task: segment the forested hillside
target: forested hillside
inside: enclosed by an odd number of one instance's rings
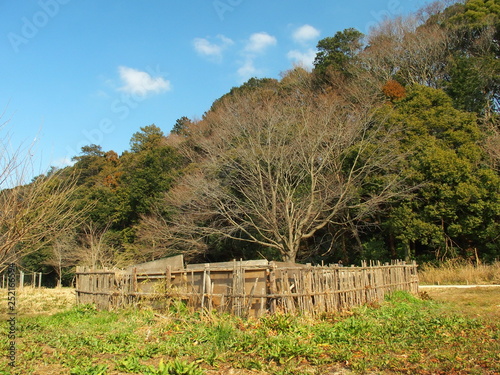
[[[74,165],[39,177],[38,181],[49,180],[68,191],[65,211],[75,215],[71,225],[58,224],[43,240],[22,238],[2,252],[20,256],[25,267],[38,271],[54,269],[64,277],[76,263],[97,266],[121,266],[181,253],[189,262],[260,258],[315,262],[354,262],[364,259],[408,258],[423,261],[441,261],[450,257],[486,261],[500,258],[500,45],[500,0],[471,0],[452,4],[437,2],[410,16],[388,19],[366,35],[349,28],[319,41],[313,71],[297,67],[283,73],[279,80],[253,78],[215,101],[200,120],[179,118],[168,135],[155,125],[145,125],[131,136],[130,149],[121,155],[96,145],[86,145],[74,159]],[[28,187],[2,191],[2,199],[29,191]],[[6,215],[0,225],[6,239],[11,225]],[[42,209],[44,203],[30,206],[32,210]]]

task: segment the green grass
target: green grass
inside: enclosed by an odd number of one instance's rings
[[[80,306],[49,316],[19,317],[17,325],[18,332],[17,367],[9,368],[6,356],[0,358],[0,374],[179,374],[194,375],[227,373],[231,368],[234,374],[326,374],[341,370],[345,373],[408,374],[452,373],[483,374],[500,373],[500,350],[499,323],[467,317],[453,310],[454,306],[430,300],[422,300],[405,293],[395,293],[379,306],[364,306],[352,311],[313,318],[280,314],[247,320],[231,316],[214,314],[199,314],[176,310],[156,314],[151,310],[105,312],[97,311],[90,306]],[[1,325],[0,346],[7,347],[7,323]]]

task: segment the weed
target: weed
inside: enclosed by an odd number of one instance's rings
[[[138,357],[144,359],[152,358],[162,350],[158,344],[150,344],[145,347],[141,348],[137,348],[135,352]],[[170,353],[166,353],[164,354],[168,354]],[[168,350],[163,350],[166,351]]]
[[[277,313],[270,315],[264,316],[262,319],[262,324],[268,329],[275,331],[279,333],[285,333],[291,331],[295,326],[294,317],[289,314],[285,314]]]
[[[102,364],[96,364],[98,365],[85,366],[83,367],[77,366],[70,370],[70,375],[105,375],[107,372],[107,367],[109,366]]]
[[[250,370],[257,370],[259,371],[264,369],[264,364],[260,361],[256,359],[245,359],[240,362],[240,366],[243,368]]]
[[[215,366],[218,361],[220,360],[220,356],[218,355],[216,351],[214,351],[208,354],[208,355],[204,360],[204,362],[211,366]]]
[[[83,316],[90,315],[95,315],[97,312],[95,305],[91,304],[80,304],[82,305],[78,305],[72,309],[72,312],[76,314],[77,315]]]
[[[139,361],[137,357],[134,356],[130,356],[126,358],[116,362],[116,370],[117,370],[128,373],[139,373],[144,371],[146,366],[142,365]]]
[[[43,356],[43,352],[41,347],[40,347],[34,346],[36,347],[31,347],[29,350],[23,351],[23,360],[29,361],[32,360],[41,359]]]
[[[165,363],[161,359],[157,369],[156,367],[150,366],[148,368],[144,373],[146,375],[203,375],[206,373],[195,363],[190,363],[178,360],[173,360],[175,361]]]
[[[135,339],[132,339],[132,334],[128,332],[115,332],[107,336],[107,342],[111,344],[114,344],[129,343]]]

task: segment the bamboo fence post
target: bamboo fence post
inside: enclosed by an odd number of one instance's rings
[[[276,266],[274,262],[271,263],[271,267],[269,270],[269,274],[270,296],[270,311],[273,315],[276,311],[277,306],[276,301],[277,288],[276,277]]]
[[[265,311],[265,307],[266,299],[265,297],[266,293],[266,287],[262,287],[260,301],[260,309],[257,315],[257,317],[259,317],[263,315]]]
[[[79,296],[80,284],[79,286],[80,281],[79,266],[76,266],[75,275],[75,287],[76,291],[75,295],[76,299],[76,304],[79,304]]]
[[[253,302],[254,297],[258,282],[259,278],[257,277],[250,291],[250,292],[246,308],[245,316],[249,316],[252,308]]]
[[[129,302],[132,303],[136,304],[138,299],[136,294],[138,291],[137,269],[136,267],[135,267],[133,268],[131,284],[132,289],[132,293],[131,293],[129,298]]]
[[[246,290],[245,269],[243,266],[242,261],[240,260],[238,265],[239,283],[239,291],[242,295],[242,299],[239,305],[239,312],[238,316],[243,316],[244,312],[243,310],[246,305],[247,301]]]
[[[291,291],[292,287],[290,284],[290,279],[288,271],[288,269],[285,269],[285,270],[281,272],[281,278],[282,292],[284,295],[284,304],[286,307],[286,312],[288,313],[293,312],[291,313],[295,312],[295,305]]]
[[[232,280],[230,294],[230,310],[232,314],[236,314],[237,305],[236,298],[236,292],[237,288],[236,279],[237,277],[236,272],[236,261],[237,260],[233,259],[232,264],[232,268],[231,272]]]
[[[232,275],[231,282],[232,280],[231,286],[230,293],[228,293],[230,301],[229,308],[232,314],[235,314],[236,309],[235,294],[235,289],[236,283],[235,285],[236,273],[236,261],[237,260],[233,259],[232,264],[232,268],[231,273],[232,271],[231,277]]]
[[[207,283],[206,287],[207,299],[208,306],[208,310],[211,311],[213,307],[213,285],[214,285],[211,280],[210,266],[208,265],[207,269],[206,282]]]
[[[204,302],[205,298],[206,278],[207,266],[205,263],[205,269],[204,267],[203,273],[201,289],[201,308],[203,311],[204,307]]]
[[[336,266],[331,265],[327,270],[323,270],[320,281],[321,285],[321,291],[325,293],[324,297],[325,301],[325,312],[331,312],[334,308],[336,299],[338,295],[336,292],[335,282],[336,280]],[[327,292],[330,291],[330,293]]]
[[[171,286],[172,276],[172,272],[171,267],[169,264],[166,268],[165,277],[166,280],[165,285],[165,290],[168,291],[170,290]]]
[[[195,306],[194,302],[194,298],[195,296],[196,290],[194,282],[194,270],[191,270],[191,288],[192,298],[189,298],[188,301],[188,305],[191,305],[189,306],[193,307]],[[187,286],[187,281],[186,284]]]
[[[108,308],[112,308],[113,306],[112,300],[111,285],[111,280],[114,279],[114,274],[115,273],[106,275],[105,280],[105,289],[107,294],[107,298],[106,298],[108,306]]]
[[[309,267],[305,269],[303,273],[302,286],[304,290],[303,305],[305,305],[301,308],[309,312],[314,312],[313,300],[314,300],[313,294],[314,292],[311,285],[312,283],[312,274],[310,269]]]

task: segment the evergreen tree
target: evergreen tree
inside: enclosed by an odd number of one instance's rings
[[[390,231],[399,242],[399,254],[408,257],[414,256],[429,259],[442,259],[447,257],[468,256],[477,249],[481,257],[492,259],[500,254],[499,245],[497,239],[500,234],[500,177],[484,162],[484,155],[480,145],[481,133],[474,115],[454,108],[451,99],[442,91],[420,86],[416,86],[409,92],[408,96],[397,104],[391,121],[399,124],[401,133],[400,152],[410,153],[411,157],[402,173],[408,184],[417,188],[410,198],[392,208],[387,225]]]

